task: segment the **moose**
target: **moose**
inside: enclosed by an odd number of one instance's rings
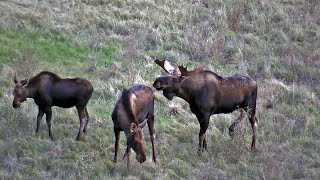
[[[13,92],[14,97],[13,102],[13,108],[17,108],[20,107],[21,103],[27,100],[27,98],[32,98],[38,107],[36,134],[39,134],[39,130],[41,121],[45,113],[46,115],[46,120],[48,128],[49,136],[53,141],[54,139],[51,128],[52,108],[54,106],[65,108],[69,108],[75,106],[77,109],[80,122],[80,126],[78,134],[75,140],[81,140],[87,132],[87,127],[89,120],[89,115],[86,106],[93,93],[93,87],[91,83],[87,80],[82,78],[78,78],[70,79],[69,78],[63,79],[51,72],[44,71],[30,78],[25,79],[18,81],[15,75],[14,80],[15,86]]]
[[[120,131],[124,131],[127,139],[127,146],[125,154],[123,158],[127,157],[127,169],[130,165],[130,155],[131,147],[135,152],[137,161],[141,163],[146,160],[146,153],[144,145],[144,141],[142,129],[147,123],[149,131],[152,145],[153,160],[156,164],[156,159],[154,141],[155,137],[154,118],[154,99],[155,97],[153,91],[150,87],[143,85],[136,85],[129,89],[124,89],[121,96],[118,101],[117,101],[111,116],[114,124],[115,142],[115,149],[114,162],[117,162],[117,156],[119,148]]]
[[[233,139],[234,135],[234,128],[240,123],[244,116],[244,112],[246,112],[250,121],[253,133],[252,137],[251,150],[255,149],[256,139],[257,120],[256,116],[257,84],[254,80],[248,77],[239,75],[228,77],[222,77],[211,71],[203,70],[200,66],[189,72],[186,67],[174,65],[166,60],[162,60],[156,59],[154,62],[164,69],[169,75],[163,77],[159,77],[154,81],[153,86],[157,90],[162,90],[164,95],[168,100],[172,100],[174,96],[180,97],[181,98],[188,102],[192,113],[195,114],[200,124],[199,141],[198,153],[200,154],[205,150],[207,150],[207,142],[206,133],[209,123],[210,116],[214,114],[226,113],[230,113],[236,110],[239,110],[241,114],[237,120],[229,127],[229,134]]]

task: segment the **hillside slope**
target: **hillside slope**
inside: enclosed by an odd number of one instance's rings
[[[0,178],[42,178],[55,179],[68,178],[163,179],[183,178],[192,179],[319,179],[320,165],[320,41],[320,2],[316,0],[276,0],[272,1],[232,0],[223,1],[213,0],[179,0],[175,1],[157,0],[23,0],[2,0],[0,4],[0,157]],[[156,129],[157,133],[156,148],[159,161],[156,165],[152,163],[150,138],[145,128],[145,136],[149,160],[140,165],[132,158],[134,168],[130,171],[126,170],[125,163],[119,161],[116,165],[112,162],[114,143],[113,125],[110,116],[115,103],[122,89],[140,83],[151,86],[155,78],[161,76],[163,71],[152,61],[156,58],[165,58],[173,62],[193,68],[199,66],[214,71],[223,76],[228,76],[236,73],[250,76],[256,79],[259,85],[258,100],[258,115],[259,125],[256,152],[250,152],[251,130],[248,120],[244,120],[236,129],[235,139],[231,141],[227,129],[240,113],[212,116],[208,132],[209,150],[200,157],[197,154],[199,124],[187,105],[183,100],[176,98],[171,102],[165,99],[161,93],[156,92]],[[53,132],[58,140],[53,142],[49,140],[45,121],[42,122],[42,131],[39,137],[34,136],[37,108],[31,99],[25,102],[20,109],[14,110],[12,106],[13,78],[15,74],[19,79],[34,75],[43,70],[53,71],[63,77],[71,77],[80,76],[91,80],[96,88],[88,106],[92,119],[90,123],[89,133],[85,142],[76,142],[75,137],[79,124],[75,109],[53,108]],[[120,154],[125,152],[125,136],[121,134]],[[170,113],[176,111],[177,115]]]

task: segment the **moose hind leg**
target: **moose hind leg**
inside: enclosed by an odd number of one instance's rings
[[[46,121],[47,123],[49,136],[53,142],[55,140],[53,136],[51,124],[52,115],[52,111],[51,108],[47,110],[46,111]]]
[[[154,115],[152,115],[149,119],[147,123],[148,123],[148,130],[149,128],[150,137],[152,145],[153,160],[156,164],[156,160],[155,147],[154,142],[155,138],[155,134],[154,121]]]
[[[84,136],[84,132],[83,134],[85,123],[84,121],[85,117],[86,117],[84,108],[77,108],[78,112],[79,119],[80,123],[80,125],[77,137],[76,138],[77,141],[81,140]]]
[[[84,134],[88,133],[87,132],[87,127],[89,122],[90,116],[89,118],[89,114],[86,107],[85,110],[86,121],[83,131]]]
[[[234,136],[234,128],[241,122],[245,115],[245,111],[242,107],[240,110],[239,108],[240,114],[240,115],[233,123],[229,128],[229,135],[232,139]]]
[[[252,129],[252,134],[253,132],[252,136],[251,151],[255,149],[256,139],[256,135],[257,123],[257,119],[255,115],[252,115],[249,120],[250,120],[251,125]]]
[[[253,135],[252,136],[251,151],[255,149],[256,139],[256,131],[258,123],[256,116],[256,107],[257,93],[257,89],[253,92],[252,97],[251,112],[248,113],[250,114],[249,119],[251,124],[252,130]]]
[[[114,128],[115,138],[115,151],[114,160],[112,161],[117,162],[117,157],[119,149],[119,143],[120,135],[120,131],[116,128]]]

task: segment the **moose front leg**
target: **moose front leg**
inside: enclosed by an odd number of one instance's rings
[[[200,114],[198,115],[197,116],[198,120],[200,124],[199,141],[198,154],[201,155],[201,153],[205,150],[207,150],[206,132],[207,128],[208,128],[210,115],[208,114]]]
[[[129,170],[130,164],[130,157],[131,149],[128,143],[127,142],[127,146],[125,154],[123,158],[124,160],[126,157],[127,163],[127,167]]]
[[[207,150],[207,134],[204,134],[203,145],[203,149],[206,150]]]
[[[41,121],[44,115],[44,111],[43,110],[39,108],[39,111],[37,116],[37,120],[36,133],[37,137],[39,134],[39,132]]]

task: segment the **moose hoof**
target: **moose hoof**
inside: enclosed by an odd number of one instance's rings
[[[86,140],[86,138],[84,137],[80,137],[82,138],[77,139],[79,138],[75,139],[78,141],[82,141],[85,142]]]
[[[111,160],[115,163],[117,162],[117,159],[115,159]]]
[[[76,141],[85,141],[85,140],[84,136],[77,136]]]
[[[254,146],[251,147],[251,152],[258,152],[258,149]]]
[[[201,156],[204,150],[204,148],[198,148],[198,151],[197,152],[199,156]]]
[[[83,134],[85,134],[86,135],[88,131],[89,130],[85,129],[83,130]]]
[[[52,137],[51,138],[50,137],[51,141],[56,141],[56,138]]]
[[[35,136],[39,138],[41,136],[40,133],[41,132],[35,132]]]
[[[79,133],[76,138],[77,141],[85,141],[85,134],[83,133]]]

